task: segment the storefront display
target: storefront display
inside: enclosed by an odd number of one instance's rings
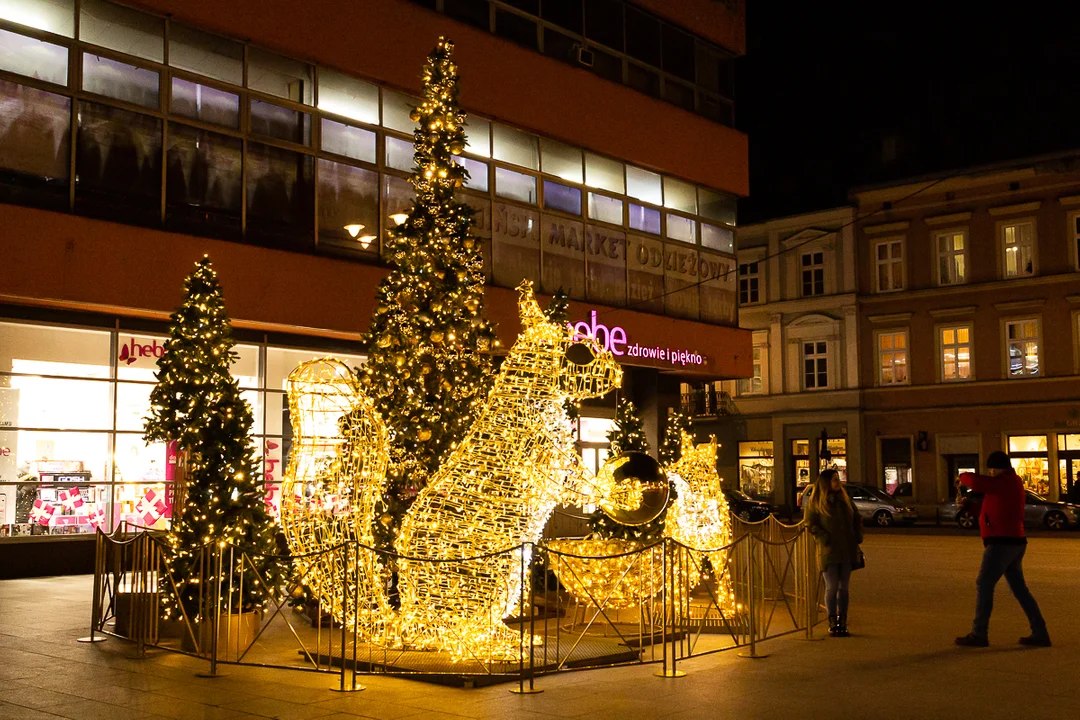
[[[819,470],[822,471],[829,469],[836,470],[840,476],[841,482],[847,482],[846,439],[842,438],[826,439],[827,455],[824,451],[819,453]]]
[[[1075,503],[1080,502],[1080,434],[1058,434],[1057,439],[1058,460],[1059,468],[1059,485],[1060,499]]]
[[[1049,497],[1050,485],[1049,458],[1046,435],[1025,435],[1023,436],[1009,436],[1008,441],[1009,453],[1015,471],[1022,479],[1027,490],[1045,497]]]
[[[739,486],[741,491],[752,497],[760,499],[770,498],[773,493],[773,478],[774,468],[773,445],[771,441],[739,442]]]
[[[803,439],[792,440],[791,447],[792,458],[795,477],[795,484],[797,493],[801,492],[811,482],[810,471],[810,447],[809,440]]]

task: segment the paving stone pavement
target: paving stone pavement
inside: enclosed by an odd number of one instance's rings
[[[1027,631],[1022,613],[1004,585],[999,586],[989,649],[955,649],[952,638],[969,630],[981,544],[974,537],[870,534],[865,547],[869,567],[853,576],[850,625],[855,637],[809,642],[790,637],[763,643],[764,660],[744,660],[729,652],[682,662],[683,679],[654,678],[654,665],[570,673],[537,680],[544,693],[531,696],[511,695],[507,686],[460,690],[382,676],[362,679],[368,690],[345,695],[329,692],[334,678],[308,673],[227,666],[216,680],[194,677],[206,664],[184,656],[158,652],[145,659],[134,658],[133,645],[114,639],[91,646],[74,642],[87,633],[91,579],[86,576],[0,581],[0,720],[72,719],[77,720],[283,718],[457,719],[468,718],[797,718],[801,720],[852,718],[977,718],[988,720],[1026,718],[1077,718],[1080,711],[1080,537],[1033,538],[1025,562],[1028,581],[1047,618],[1055,645],[1049,649],[1020,649],[1015,640]]]

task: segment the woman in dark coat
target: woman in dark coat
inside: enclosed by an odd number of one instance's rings
[[[840,481],[839,474],[832,469],[821,472],[807,501],[803,521],[816,540],[818,565],[825,580],[826,604],[830,625],[830,635],[837,637],[847,637],[848,584],[852,568],[860,553],[859,546],[863,540],[861,519]]]

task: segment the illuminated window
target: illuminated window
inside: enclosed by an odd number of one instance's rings
[[[759,394],[763,393],[764,347],[756,344],[753,348],[753,368],[751,377],[739,379],[737,389],[739,396]]]
[[[962,284],[966,281],[966,264],[967,246],[965,230],[954,230],[936,234],[936,239],[938,266],[938,284],[943,286]]]
[[[1013,467],[1022,480],[1027,490],[1044,497],[1049,495],[1050,481],[1047,439],[1046,435],[1026,435],[1022,436],[1010,436],[1008,440],[1009,454]]]
[[[755,498],[767,498],[771,496],[773,491],[774,465],[773,445],[771,441],[739,442],[739,489],[744,493]]]
[[[908,368],[908,335],[907,330],[891,332],[883,332],[878,334],[878,351],[879,385],[903,385],[909,383]]]
[[[972,380],[972,329],[970,325],[941,328],[939,332],[941,353],[941,379],[947,382]]]
[[[904,284],[903,239],[892,239],[879,242],[875,244],[876,279],[877,279],[876,291],[880,293],[903,290]]]
[[[1040,321],[1037,317],[1005,322],[1006,352],[1006,357],[1008,364],[1007,376],[1012,378],[1037,376],[1041,375],[1040,358]]]
[[[801,255],[801,265],[802,297],[809,297],[824,294],[824,256],[822,251],[806,252]]]
[[[1000,226],[1000,235],[1002,243],[1004,276],[1008,278],[1033,276],[1035,272],[1034,262],[1035,234],[1034,221],[1024,221],[1004,224]]]

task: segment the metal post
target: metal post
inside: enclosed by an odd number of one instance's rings
[[[216,542],[204,547],[204,554],[208,551],[213,554],[210,560],[213,577],[213,604],[208,615],[204,610],[204,622],[209,624],[211,633],[210,646],[210,672],[205,674],[199,673],[198,677],[214,678],[221,677],[217,672],[218,644],[218,637],[220,629],[221,599],[222,565],[223,554],[222,549]],[[205,650],[200,645],[200,651]]]
[[[817,586],[816,579],[811,571],[811,563],[813,546],[804,528],[796,540],[798,551],[797,556],[801,566],[796,576],[803,584],[803,593],[805,605],[804,614],[804,621],[806,625],[803,641],[823,641],[825,636],[815,637],[814,631],[816,616],[816,590]]]
[[[339,687],[330,689],[336,692],[354,692],[366,690],[366,686],[357,686],[356,681],[356,617],[358,610],[356,602],[357,582],[353,582],[353,594],[354,600],[353,607],[354,619],[353,628],[352,681],[350,685],[346,687],[347,613],[350,575],[349,550],[351,542],[346,541],[341,548],[343,558],[342,567],[342,579],[341,618],[340,622],[341,626],[340,645],[341,663]],[[328,656],[328,664],[333,660]],[[332,617],[331,619],[331,638],[332,634]]]
[[[527,568],[525,548],[530,548],[530,556],[532,548],[531,543],[524,543],[519,547],[520,563],[519,622],[520,627],[519,642],[519,669],[518,686],[509,691],[515,694],[538,694],[544,690],[535,688],[533,675],[534,665],[534,656],[532,643],[535,626],[535,617],[531,601],[529,605],[530,618],[528,642],[525,638],[525,621],[524,617],[526,602]],[[529,681],[527,688],[524,683],[525,669],[524,652],[529,652]]]
[[[77,642],[84,643],[91,643],[102,642],[106,640],[105,636],[96,635],[96,627],[100,621],[101,607],[101,597],[104,585],[105,559],[105,535],[98,529],[96,534],[95,551],[95,567],[93,585],[92,614],[89,637],[78,638]]]
[[[662,640],[663,662],[661,670],[654,674],[659,677],[673,678],[684,677],[685,673],[676,668],[676,658],[678,650],[677,640],[675,636],[676,612],[676,605],[678,601],[676,586],[675,557],[668,558],[669,553],[673,554],[675,549],[674,544],[669,538],[664,538],[662,542],[663,554],[662,585],[662,614],[664,626]],[[667,647],[669,636],[671,648],[671,662],[669,667],[667,660]]]
[[[758,590],[754,565],[754,555],[753,541],[758,538],[752,535],[749,542],[748,583],[748,611],[749,651],[740,652],[737,657],[749,659],[761,659],[769,656],[765,654],[758,654],[756,650],[757,618],[758,609],[757,602],[757,594]]]

